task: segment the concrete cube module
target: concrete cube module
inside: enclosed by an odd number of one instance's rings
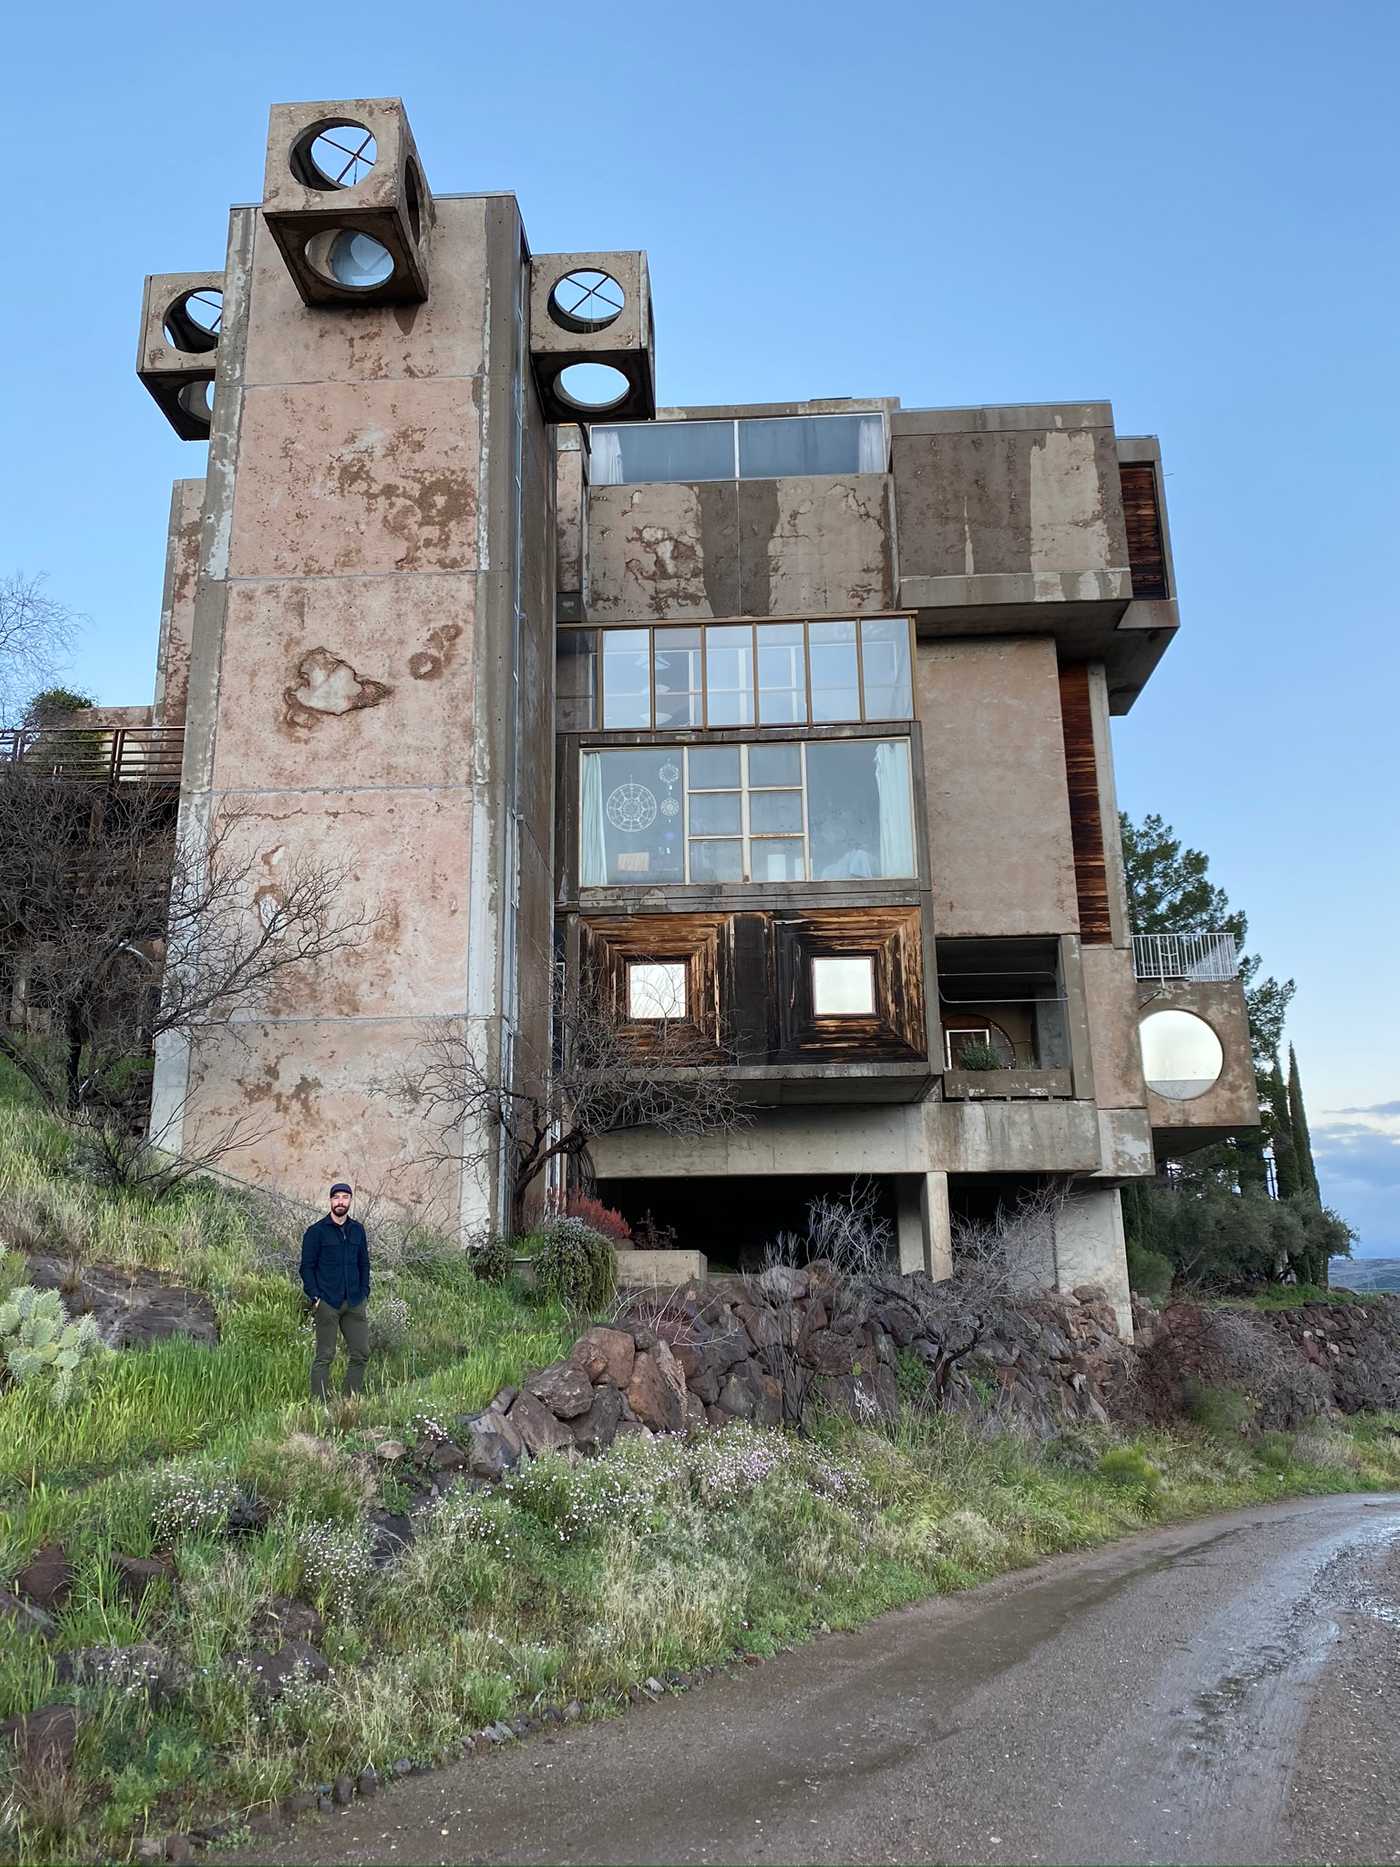
[[[533,256],[530,266],[530,347],[537,383],[548,420],[566,423],[590,418],[651,419],[655,413],[654,335],[646,253],[638,252],[572,252]],[[579,363],[601,364],[621,372],[629,386],[618,400],[603,406],[590,406],[572,397],[561,380],[564,372]],[[556,298],[556,288],[575,274],[604,274],[621,291],[622,307],[610,315],[605,300],[571,309],[569,293]]]
[[[428,296],[427,243],[435,212],[403,105],[398,99],[354,99],[275,105],[271,109],[262,212],[303,300],[310,305],[362,305],[423,302]],[[318,251],[340,232],[368,235],[386,250],[393,268],[384,279],[358,285],[334,277],[326,254]],[[318,163],[315,147],[323,135],[334,139],[336,166]],[[371,137],[376,150],[371,165],[360,152]]]
[[[221,271],[147,276],[145,283],[139,331],[137,373],[181,439],[208,439],[212,420],[205,387],[215,380],[219,336],[203,328],[188,308],[199,294],[223,294],[225,274]]]

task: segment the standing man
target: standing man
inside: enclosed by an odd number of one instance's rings
[[[330,1187],[328,1215],[305,1230],[299,1270],[315,1328],[315,1353],[309,1378],[312,1399],[326,1399],[330,1366],[336,1351],[338,1334],[344,1335],[348,1359],[343,1391],[349,1395],[361,1391],[369,1350],[369,1328],[366,1310],[371,1285],[367,1239],[363,1226],[349,1215],[353,1196],[351,1185],[341,1180]]]

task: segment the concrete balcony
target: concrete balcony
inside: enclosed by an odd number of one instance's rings
[[[1135,935],[1134,965],[1138,983],[1139,1036],[1149,1116],[1157,1158],[1170,1158],[1224,1140],[1236,1131],[1257,1126],[1260,1118],[1246,1001],[1238,973],[1237,944],[1229,933]]]

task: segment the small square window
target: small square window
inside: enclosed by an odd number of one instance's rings
[[[667,962],[634,962],[628,965],[628,1015],[632,1020],[682,1020],[687,1015],[687,964],[683,961]]]
[[[848,957],[817,957],[811,961],[813,1009],[816,1016],[873,1016],[875,1011],[873,969],[873,959],[867,955]]]

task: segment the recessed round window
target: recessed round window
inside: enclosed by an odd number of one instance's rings
[[[221,325],[223,298],[222,291],[211,288],[183,293],[166,310],[163,321],[165,336],[173,347],[188,354],[203,354],[213,350],[217,345]]]
[[[313,237],[307,244],[306,257],[314,269],[337,284],[356,290],[369,290],[386,282],[394,273],[394,260],[387,248],[373,236],[353,229],[341,228],[326,231]]]
[[[214,388],[213,381],[187,383],[178,393],[177,400],[179,406],[188,416],[207,422],[212,420]]]
[[[551,292],[548,309],[553,322],[572,333],[588,333],[602,330],[614,322],[625,306],[625,293],[619,282],[609,273],[593,270],[577,270],[566,274],[557,281]]]
[[[578,363],[566,367],[558,377],[556,387],[563,399],[582,412],[597,413],[612,409],[625,399],[631,388],[627,378],[621,371],[606,364]]]
[[[1140,1020],[1139,1034],[1145,1078],[1150,1089],[1169,1100],[1190,1100],[1205,1094],[1217,1082],[1223,1067],[1223,1049],[1217,1034],[1205,1020],[1190,1011],[1165,1009],[1149,1013]]]
[[[374,168],[377,158],[377,146],[374,136],[364,125],[348,120],[318,125],[304,134],[293,148],[290,164],[294,175],[303,185],[319,190],[352,189],[363,181]]]

